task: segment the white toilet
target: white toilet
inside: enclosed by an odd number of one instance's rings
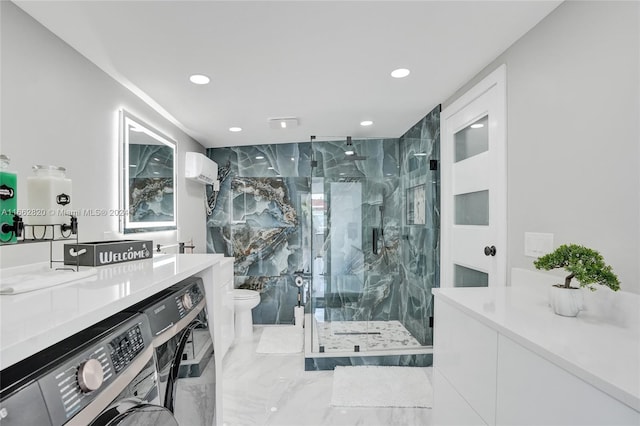
[[[260,301],[260,293],[256,291],[243,289],[234,289],[233,291],[235,314],[235,338],[239,340],[247,340],[252,338],[253,332],[252,309],[258,305]]]

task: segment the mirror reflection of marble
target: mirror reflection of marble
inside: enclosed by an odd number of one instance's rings
[[[170,139],[124,110],[120,112],[121,147],[121,158],[122,162],[121,173],[121,229],[122,233],[146,232],[176,229],[176,202],[177,198],[176,189],[176,144]]]

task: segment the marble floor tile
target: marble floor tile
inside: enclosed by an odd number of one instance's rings
[[[427,426],[431,424],[432,410],[427,408],[354,408],[334,407],[330,406],[333,381],[333,371],[304,371],[304,354],[260,354],[255,352],[262,332],[267,326],[254,326],[253,340],[234,344],[223,361],[223,417],[225,426],[254,425],[285,426],[356,425],[396,425]],[[427,369],[430,376],[431,369]]]
[[[215,385],[215,364],[212,356],[204,368],[201,376],[197,377],[188,377],[180,378],[177,382],[177,389],[175,395],[175,416],[180,426],[193,426],[210,425],[214,423],[215,407],[215,394],[216,390]]]

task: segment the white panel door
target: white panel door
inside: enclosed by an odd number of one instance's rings
[[[441,287],[501,286],[506,284],[506,83],[506,67],[503,65],[488,76],[444,110],[441,115],[442,131],[441,160],[442,169],[441,184],[442,191],[441,212]]]

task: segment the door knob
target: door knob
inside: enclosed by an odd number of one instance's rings
[[[496,247],[492,245],[493,246],[486,246],[484,249],[484,254],[487,256],[495,256],[496,254]]]

